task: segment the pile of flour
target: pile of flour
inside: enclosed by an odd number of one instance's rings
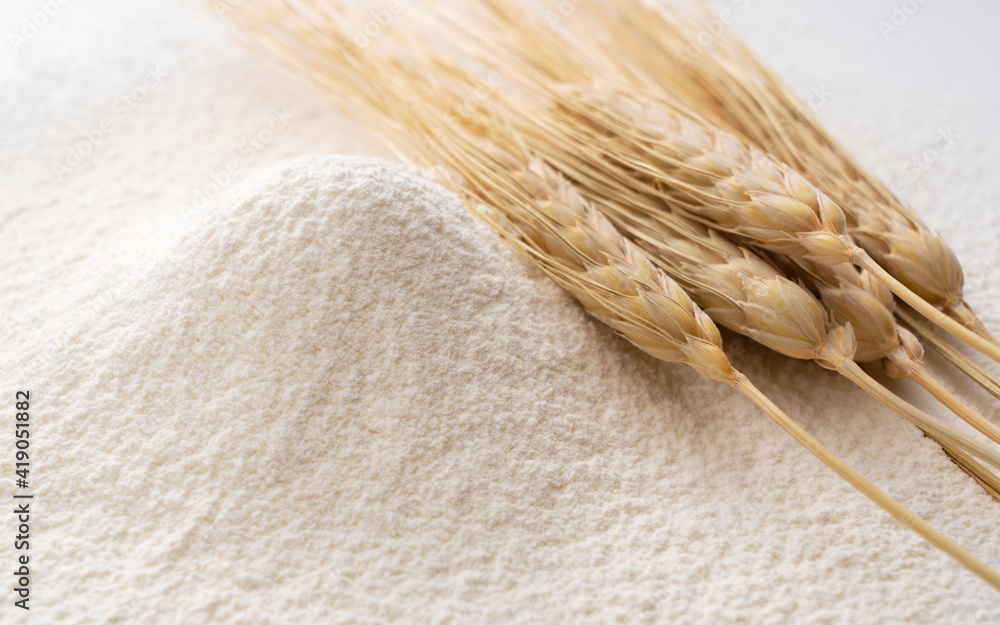
[[[833,475],[739,395],[678,365],[658,363],[608,332],[468,214],[456,199],[400,166],[349,156],[294,158],[304,154],[388,155],[387,149],[315,94],[268,69],[220,36],[217,21],[171,0],[69,2],[13,54],[0,56],[0,189],[0,302],[0,496],[13,493],[11,415],[14,390],[32,390],[32,612],[15,609],[9,571],[0,583],[0,622],[140,625],[267,623],[841,623],[1000,623],[1000,604],[989,587],[907,531]],[[1000,156],[1000,131],[981,78],[949,102],[948,68],[992,39],[967,36],[994,22],[954,17],[961,3],[927,4],[887,43],[876,28],[894,3],[803,4],[785,0],[749,3],[713,2],[804,98],[816,94],[816,113],[883,178],[904,183],[905,195],[952,244],[969,272],[971,301],[992,327],[1000,327],[996,216],[984,210],[1000,198],[993,171]],[[725,335],[734,363],[815,435],[868,477],[989,564],[1000,566],[998,506],[926,439],[837,376]],[[79,166],[59,179],[51,168],[157,68],[164,77]],[[942,127],[959,136],[917,179],[908,175]],[[0,13],[0,35],[40,9],[37,0],[15,0]],[[997,404],[955,375],[948,382],[992,420],[1000,419]],[[0,571],[14,570],[13,515],[0,518]],[[218,181],[225,190],[211,202],[192,201]],[[954,46],[926,46],[947,30]],[[861,53],[844,43],[849,35],[866,44]],[[889,382],[915,400],[912,384]]]
[[[234,189],[154,250],[59,347],[30,346],[13,368],[33,391],[40,459],[34,606],[60,623],[599,622],[651,622],[699,617],[719,622],[774,609],[806,622],[859,599],[855,588],[919,584],[923,597],[913,607],[933,619],[958,584],[986,598],[975,579],[899,528],[827,471],[741,399],[680,366],[659,363],[624,344],[502,244],[449,195],[409,170],[380,160],[335,156],[292,159]],[[987,503],[976,487],[906,426],[891,423],[859,430],[907,450],[911,462],[931,462],[952,489],[935,509]],[[838,384],[814,367],[792,362],[784,367],[832,389]],[[949,523],[988,536],[996,533],[986,515]],[[834,395],[820,389],[809,403],[831,401]],[[814,579],[816,594],[803,593],[803,580]]]

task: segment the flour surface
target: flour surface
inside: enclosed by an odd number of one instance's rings
[[[66,4],[51,24],[0,66],[4,87],[1,163],[0,255],[0,411],[7,416],[15,389],[31,388],[35,427],[32,612],[16,610],[9,590],[0,590],[0,622],[61,624],[412,623],[1000,623],[1000,602],[990,588],[908,532],[847,486],[737,394],[680,366],[658,363],[610,333],[476,221],[458,200],[410,170],[384,160],[334,154],[387,155],[385,149],[309,91],[267,70],[218,35],[213,25],[180,4],[108,2]],[[906,198],[944,232],[969,270],[973,303],[994,329],[1000,321],[996,215],[980,209],[1000,197],[994,177],[1000,140],[985,104],[944,102],[939,94],[893,86],[897,105],[853,63],[816,61],[788,51],[815,35],[782,2],[760,2],[737,14],[735,25],[805,98],[821,82],[833,92],[817,114],[884,178],[903,177]],[[835,376],[725,335],[733,361],[802,424],[872,480],[987,562],[1000,567],[1000,511],[934,444]],[[110,109],[112,101],[159,64],[166,74],[160,86],[72,174],[56,179],[50,164]],[[905,164],[950,122],[962,138],[917,179],[907,179]],[[250,159],[240,148],[284,110],[295,117]],[[235,158],[241,167],[215,198],[192,207],[192,198]],[[972,385],[949,375],[949,384],[996,422],[1000,411]],[[7,571],[14,558],[8,513],[0,524],[0,570]],[[928,2],[906,33],[916,33],[939,10]],[[5,464],[0,467],[0,496],[9,497],[14,483]],[[908,385],[891,382],[901,392],[943,415]],[[1,425],[0,447],[12,450],[11,428]]]

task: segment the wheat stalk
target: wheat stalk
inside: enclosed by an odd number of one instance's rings
[[[1000,381],[967,355],[956,348],[940,336],[917,315],[901,307],[896,307],[896,315],[904,325],[923,339],[939,353],[984,389],[996,398],[1000,400]]]

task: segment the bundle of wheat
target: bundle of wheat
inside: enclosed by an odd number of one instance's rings
[[[772,72],[755,57],[751,50],[730,32],[720,33],[707,47],[695,41],[701,23],[712,14],[698,2],[683,2],[680,10],[668,12],[647,2],[608,0],[584,5],[571,26],[580,34],[601,30],[610,32],[608,37],[589,39],[589,50],[622,82],[694,108],[714,124],[769,153],[806,176],[845,211],[850,234],[884,269],[915,293],[991,343],[998,343],[963,299],[963,270],[949,246],[900,201],[885,185],[862,168],[849,152],[817,123],[809,108]],[[917,321],[918,334],[992,394],[1000,399],[1000,382],[960,352],[935,339],[924,325]]]
[[[701,125],[725,129],[741,140],[789,163],[830,197],[850,200],[844,216],[850,236],[873,254],[881,266],[915,292],[905,298],[912,303],[915,296],[930,302],[920,310],[970,344],[995,357],[994,340],[961,298],[961,269],[950,250],[868,174],[819,127],[776,77],[754,59],[749,50],[727,32],[707,48],[694,39],[706,17],[702,5],[688,4],[694,15],[678,11],[668,13],[644,3],[586,3],[568,24],[577,36],[576,45],[564,37],[543,37],[549,31],[538,15],[519,2],[483,0],[489,20],[507,45],[482,41],[468,42],[467,50],[485,62],[494,57],[523,77],[534,80],[607,85],[658,96],[654,107],[683,110],[688,115],[697,117]],[[903,308],[899,313],[910,319],[908,325],[991,394],[1000,398],[1000,382],[978,364],[937,337]],[[913,376],[943,403],[968,420],[971,411],[939,387]],[[813,280],[814,276],[847,275],[833,266],[831,271],[797,273],[816,290],[840,285]],[[932,303],[984,338],[979,342],[929,309]],[[437,9],[452,26],[463,24],[454,14]],[[876,282],[866,279],[861,286],[878,298]],[[867,211],[869,226],[858,226],[857,211]],[[980,429],[992,427],[988,422],[973,417]],[[799,123],[810,127],[796,135]],[[798,264],[816,265],[800,257]],[[822,142],[809,135],[822,135]],[[882,244],[872,238],[876,232]]]
[[[761,236],[778,244],[761,246],[795,258],[796,263],[787,263],[796,277],[810,278],[831,317],[841,324],[851,324],[861,353],[848,355],[858,362],[885,359],[887,372],[896,377],[909,377],[965,421],[1000,444],[1000,429],[951,393],[927,372],[922,363],[922,347],[908,331],[898,327],[893,316],[892,292],[866,272],[859,272],[845,265],[822,262],[824,258],[808,253],[799,253],[797,240],[787,243],[780,239],[782,233],[795,232],[786,212],[797,209],[806,221],[810,214],[800,206],[811,203],[837,213],[793,171],[783,171],[780,184],[775,169],[768,164],[761,168],[772,173],[770,183],[764,175],[740,186],[758,185],[759,193],[750,196],[759,213],[765,214],[775,205],[790,207],[771,220],[770,231]],[[633,159],[624,148],[608,147],[609,139],[581,135],[579,126],[560,124],[559,118],[548,118],[543,111],[524,118],[518,129],[531,139],[531,145],[559,165],[599,199],[610,215],[628,215],[617,223],[628,233],[656,244],[659,255],[671,258],[684,244],[684,239],[694,239],[735,261],[745,262],[745,256],[754,258],[755,278],[768,279],[781,273],[748,250],[727,250],[723,237],[672,212],[672,208],[690,210],[688,181],[696,180],[706,171],[721,171],[722,165],[708,163],[684,172],[687,179],[665,188],[682,190],[683,194],[655,189],[643,175],[634,175]],[[763,232],[768,220],[732,208],[731,213],[743,219],[743,226],[734,219],[729,230]],[[672,274],[679,279],[698,269],[695,257],[681,263],[674,261]],[[810,355],[800,356],[758,338],[758,333],[737,330],[779,352],[796,357],[814,358]],[[693,126],[683,136],[705,137],[701,127]],[[800,194],[798,203],[776,196],[778,192]],[[694,203],[697,215],[713,208]],[[624,197],[616,185],[629,187],[630,194]],[[509,116],[516,116],[517,105],[508,106]],[[722,324],[721,311],[710,312]],[[703,253],[699,260],[712,264]],[[715,225],[729,213],[712,220]],[[595,154],[585,150],[596,145]],[[658,167],[663,172],[669,165]],[[774,292],[789,292],[788,288]]]

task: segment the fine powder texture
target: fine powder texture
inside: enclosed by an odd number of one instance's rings
[[[32,351],[14,370],[30,371],[36,411],[46,417],[38,433],[45,487],[38,509],[36,604],[58,623],[727,622],[758,614],[794,616],[795,622],[830,622],[841,609],[876,612],[877,593],[856,594],[859,585],[893,594],[900,585],[919,586],[906,614],[940,622],[942,597],[988,598],[978,581],[895,524],[797,447],[748,403],[680,366],[662,364],[627,346],[502,244],[452,197],[401,166],[356,157],[294,158],[234,189],[163,245],[62,347]],[[908,454],[881,465],[882,471],[933,471],[936,520],[986,542],[998,532],[989,515],[968,513],[991,505],[978,488],[908,426],[848,422],[860,435]],[[806,363],[789,363],[783,373],[809,372],[818,390],[788,410],[831,401],[823,388],[845,389]],[[737,341],[745,360],[766,357]]]
[[[13,608],[14,515],[0,517],[0,622],[88,625],[314,623],[496,623],[953,623],[1000,624],[1000,600],[992,589],[896,523],[826,469],[738,394],[677,365],[658,363],[611,334],[477,222],[459,202],[409,171],[378,161],[333,156],[281,162],[305,154],[391,155],[383,145],[309,89],[284,77],[224,38],[217,14],[175,0],[64,2],[38,33],[0,57],[0,248],[0,497],[12,501],[13,392],[27,387],[32,392],[32,611]],[[927,2],[886,40],[878,28],[899,3],[716,2],[712,5],[792,87],[836,136],[946,237],[966,268],[969,300],[991,328],[1000,331],[1000,213],[998,84],[983,78],[984,59],[996,59],[998,5]],[[805,427],[866,476],[990,565],[1000,567],[1000,508],[932,443],[844,380],[809,363],[794,362],[726,333],[732,361]],[[1000,423],[1000,405],[931,355],[928,366],[988,418]],[[4,44],[44,2],[8,0],[0,14]],[[946,412],[904,380],[886,383],[939,416]],[[121,119],[115,106],[152,76],[154,88]],[[52,170],[70,150],[93,152],[61,176]],[[88,135],[111,115],[116,125],[94,147]],[[221,185],[225,195],[208,203],[194,200]],[[224,16],[238,1],[207,3]]]

